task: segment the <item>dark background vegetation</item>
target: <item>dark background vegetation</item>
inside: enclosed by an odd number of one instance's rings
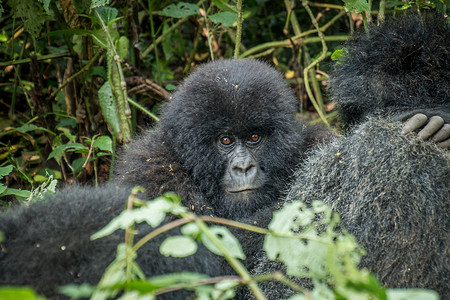
[[[112,173],[111,168],[117,148],[126,143],[138,132],[157,123],[161,104],[170,100],[170,93],[195,66],[211,60],[234,57],[255,58],[270,62],[284,75],[299,97],[299,117],[316,122],[335,122],[332,99],[326,98],[326,86],[332,55],[338,58],[339,52],[333,53],[346,40],[351,32],[382,21],[385,15],[402,14],[411,11],[437,10],[446,13],[446,3],[440,0],[420,1],[394,1],[336,0],[311,2],[283,0],[244,0],[242,6],[242,36],[237,54],[235,50],[239,4],[232,0],[169,1],[107,0],[3,0],[0,4],[0,201],[4,204],[29,198],[29,191],[57,179],[59,183],[88,182],[96,184],[108,180]],[[307,73],[307,84],[314,97],[312,102],[306,91],[304,71],[312,62],[316,62]]]

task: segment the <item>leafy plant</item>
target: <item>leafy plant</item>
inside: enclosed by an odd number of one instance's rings
[[[339,227],[339,216],[321,201],[315,201],[309,206],[299,201],[289,203],[275,213],[268,230],[260,228],[257,231],[266,233],[264,248],[269,259],[282,261],[286,266],[286,277],[280,273],[251,276],[245,279],[249,274],[238,260],[246,259],[238,240],[223,226],[206,226],[204,222],[216,222],[245,229],[255,230],[254,226],[194,215],[181,205],[180,197],[170,192],[152,201],[144,202],[136,198],[137,189],[132,192],[129,200],[139,204],[138,208],[124,211],[101,230],[93,235],[92,239],[103,238],[118,229],[125,229],[128,234],[132,233],[133,224],[145,222],[155,229],[133,245],[131,237],[126,238],[128,242],[118,245],[116,258],[107,269],[97,287],[83,288],[85,295],[92,293],[92,299],[106,299],[115,295],[120,291],[125,291],[124,297],[138,296],[153,300],[155,296],[175,289],[185,288],[193,291],[199,299],[230,299],[235,296],[235,289],[245,281],[258,299],[265,299],[258,286],[250,286],[258,281],[275,280],[289,285],[297,294],[289,299],[390,299],[397,300],[418,297],[425,299],[439,299],[434,291],[414,289],[384,289],[368,270],[358,268],[358,264],[364,252],[358,245],[354,237]],[[183,257],[195,254],[198,243],[203,243],[210,251],[225,258],[242,278],[240,279],[223,277],[216,279],[203,274],[192,273],[168,274],[147,278],[136,263],[137,251],[141,246],[161,234],[181,225],[181,235],[169,236],[160,244],[160,252],[166,256]],[[67,295],[72,297],[78,293],[77,288],[72,285],[61,290]],[[313,281],[314,288],[310,291],[300,285],[304,277]],[[167,213],[182,218],[172,222],[163,224]]]

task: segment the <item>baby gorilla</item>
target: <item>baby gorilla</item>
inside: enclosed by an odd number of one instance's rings
[[[5,241],[1,244],[0,267],[0,284],[17,285],[29,285],[47,297],[58,298],[57,287],[66,284],[87,282],[91,284],[97,284],[106,267],[114,258],[117,244],[123,239],[122,231],[92,242],[89,237],[104,226],[123,209],[131,187],[138,185],[144,186],[146,190],[145,198],[152,199],[167,191],[173,191],[181,195],[183,204],[197,213],[237,219],[254,214],[262,226],[271,217],[271,213],[286,187],[307,146],[313,139],[304,138],[301,125],[294,118],[298,100],[277,71],[263,63],[252,60],[223,60],[204,65],[187,78],[163,110],[161,122],[156,129],[146,132],[127,148],[121,157],[116,168],[117,175],[114,183],[100,188],[75,188],[61,192],[44,202],[13,210],[0,216],[0,229],[5,235]],[[217,276],[223,274],[221,259],[200,246],[199,252],[188,258],[165,258],[158,251],[162,237],[140,249],[138,253],[138,261],[146,276],[187,270]],[[182,299],[186,294],[170,293],[165,295],[165,299]],[[145,234],[149,226],[138,226],[140,235]],[[261,244],[251,243],[248,248],[261,249]],[[257,221],[246,217],[247,222]]]
[[[166,191],[174,191],[182,196],[184,204],[199,214],[212,214],[216,216],[231,218],[247,216],[257,210],[271,205],[279,199],[293,171],[298,164],[308,144],[314,137],[312,133],[302,138],[302,125],[295,120],[294,115],[298,102],[292,91],[282,79],[279,73],[261,62],[250,60],[224,60],[205,65],[189,76],[164,109],[159,128],[146,133],[137,139],[122,156],[116,168],[117,182],[131,186],[138,185],[145,187],[148,198],[152,198]]]

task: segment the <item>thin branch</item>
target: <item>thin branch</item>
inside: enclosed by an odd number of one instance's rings
[[[224,280],[230,280],[241,281],[241,278],[237,276],[220,276],[222,277],[217,277],[205,279],[200,280],[188,283],[182,283],[173,285],[168,287],[157,289],[153,291],[154,295],[160,295],[165,293],[172,292],[184,289],[188,287],[200,286],[204,285],[213,284],[220,282]]]
[[[91,143],[88,154],[84,163],[82,167],[82,168],[86,168],[87,165],[90,157],[91,157],[93,151],[93,147],[95,140],[95,138],[93,138],[91,142]]]
[[[201,216],[199,217],[203,222],[208,222],[220,224],[234,227],[254,232],[262,234],[268,234],[271,232],[267,229],[263,228],[252,225],[231,220],[222,218],[206,216]]]
[[[139,104],[133,100],[129,98],[127,98],[128,102],[133,105],[140,110],[152,118],[156,121],[157,121],[161,120],[154,114]]]
[[[170,27],[160,36],[146,49],[140,54],[140,59],[144,59],[154,48],[157,45],[169,34],[190,18],[190,16],[187,16],[182,18],[173,25]],[[199,6],[206,0],[202,0],[197,3],[198,7]]]
[[[54,59],[64,57],[69,57],[71,56],[70,53],[66,52],[64,53],[54,54],[50,54],[41,56],[37,56],[35,60],[38,61],[46,60],[50,59]],[[4,67],[5,66],[21,64],[30,63],[31,61],[30,57],[25,59],[22,59],[4,62],[0,62],[0,67]]]
[[[60,90],[61,90],[70,83],[77,77],[83,73],[89,70],[93,64],[99,57],[102,54],[103,50],[101,47],[99,50],[93,58],[79,71],[71,76],[54,91],[53,91],[49,97],[51,99],[56,98],[57,95]]]
[[[311,90],[309,83],[309,76],[308,71],[315,66],[326,57],[326,54],[328,49],[325,41],[325,37],[318,24],[311,10],[306,1],[307,0],[302,0],[302,4],[309,15],[312,22],[318,33],[320,40],[322,44],[322,52],[318,59],[314,61],[304,69],[304,80],[305,88],[310,99],[314,107],[325,124],[329,127],[329,124],[323,111],[318,104]]]
[[[240,55],[241,58],[248,57],[256,53],[264,51],[268,49],[275,48],[288,47],[292,46],[292,40],[297,44],[304,44],[313,43],[321,41],[321,38],[316,37],[301,39],[311,34],[318,32],[318,29],[312,29],[304,32],[289,39],[284,40],[265,43],[259,45],[249,49]],[[320,31],[324,31],[327,29],[340,18],[346,14],[346,11],[341,11],[334,17],[330,21],[320,28]],[[325,41],[344,41],[348,39],[348,36],[344,35],[345,36],[330,36],[324,37]]]
[[[235,43],[234,57],[235,59],[239,58],[239,53],[241,40],[242,32],[242,0],[237,0],[237,2],[236,6],[238,15],[237,20],[236,40]]]

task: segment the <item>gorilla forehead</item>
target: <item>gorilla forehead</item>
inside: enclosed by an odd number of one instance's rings
[[[254,60],[224,60],[206,64],[200,67],[188,77],[173,96],[172,100],[168,105],[163,116],[163,126],[172,127],[172,130],[182,129],[199,129],[206,134],[215,130],[227,128],[231,131],[242,133],[246,131],[250,131],[254,128],[263,128],[269,130],[280,126],[280,120],[287,120],[293,118],[297,103],[296,98],[281,76],[276,70],[264,63]]]

